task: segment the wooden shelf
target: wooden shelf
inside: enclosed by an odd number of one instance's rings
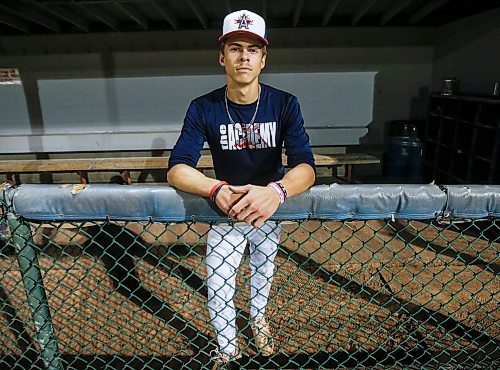
[[[434,180],[439,183],[467,183],[496,184],[500,183],[499,165],[500,159],[500,99],[489,96],[463,95],[443,96],[439,94],[432,94],[429,103],[429,110],[424,139],[425,177],[426,181]]]

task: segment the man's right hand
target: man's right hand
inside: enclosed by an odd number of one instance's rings
[[[228,185],[223,185],[215,198],[215,202],[218,207],[228,216],[231,209],[246,193],[235,193],[230,190]]]

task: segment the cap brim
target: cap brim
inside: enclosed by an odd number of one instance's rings
[[[253,32],[244,30],[239,30],[235,31],[229,32],[219,37],[219,41],[221,42],[225,41],[228,37],[238,34],[244,34],[244,35],[253,37],[260,41],[265,45],[269,44],[268,40]]]

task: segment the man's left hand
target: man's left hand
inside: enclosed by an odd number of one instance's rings
[[[271,217],[277,210],[280,204],[280,198],[277,192],[271,187],[251,185],[246,185],[242,186],[229,186],[229,189],[234,193],[245,194],[229,211],[228,215],[235,219],[257,227],[257,228],[263,225],[265,221]]]

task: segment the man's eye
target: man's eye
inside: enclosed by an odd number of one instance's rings
[[[258,52],[258,49],[249,49],[249,52],[254,54]]]

